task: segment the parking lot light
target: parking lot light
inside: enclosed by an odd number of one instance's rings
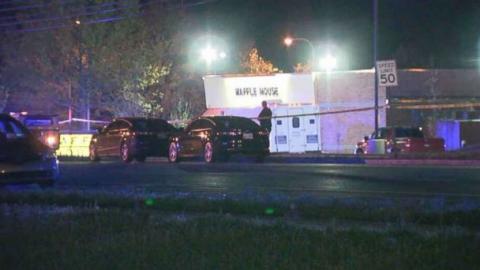
[[[217,50],[209,46],[207,46],[207,47],[201,50],[201,59],[203,60],[209,65],[213,62],[219,58],[219,54],[218,54]]]
[[[327,72],[332,70],[336,68],[337,66],[337,59],[333,56],[329,54],[326,55],[326,56],[320,59],[320,67]]]

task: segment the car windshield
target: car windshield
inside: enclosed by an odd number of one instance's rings
[[[221,129],[247,129],[255,131],[259,129],[260,128],[256,123],[251,120],[247,118],[235,117],[218,117],[220,118],[215,118],[214,120]]]
[[[52,119],[42,118],[27,118],[24,120],[24,124],[28,127],[36,127],[45,126],[49,126],[53,125],[53,121]]]
[[[424,138],[423,133],[420,129],[416,128],[397,128],[396,127],[395,132],[396,137],[402,137],[419,138]]]
[[[136,131],[144,131],[155,132],[170,131],[174,129],[174,127],[164,120],[160,119],[137,119],[131,121],[133,125],[133,129]]]
[[[13,119],[7,119],[5,120],[0,120],[0,133],[5,134],[11,134],[17,138],[21,138],[26,136],[28,132],[28,130],[24,127],[17,121]]]

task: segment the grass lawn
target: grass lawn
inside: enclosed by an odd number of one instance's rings
[[[346,204],[340,199],[320,204],[313,202],[278,201],[270,202],[250,200],[222,199],[209,199],[198,197],[187,197],[183,198],[144,196],[125,196],[106,193],[93,194],[53,192],[0,192],[0,203],[14,205],[13,204],[70,206],[83,208],[153,210],[164,213],[217,214],[229,214],[237,216],[284,217],[293,217],[304,220],[315,221],[323,221],[333,219],[350,222],[376,222],[398,224],[410,224],[430,226],[460,226],[476,231],[480,230],[480,205],[477,201],[472,205],[472,201],[451,201],[434,199],[429,201],[415,200],[405,204],[405,200],[401,198],[391,201],[361,199]]]
[[[223,214],[207,214],[184,218],[172,218],[150,209],[105,209],[56,214],[32,214],[24,215],[13,213],[0,215],[0,269],[383,269],[480,269],[480,239],[472,233],[415,233],[403,231],[381,231],[356,229],[340,230],[330,227],[324,230],[308,229],[285,224],[281,219],[270,224],[255,223],[255,217],[250,221]]]

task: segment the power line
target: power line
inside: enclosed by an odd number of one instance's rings
[[[70,19],[77,18],[87,16],[98,15],[115,12],[117,11],[126,10],[137,7],[142,7],[142,6],[151,4],[156,1],[153,1],[148,3],[144,4],[124,6],[119,8],[114,8],[103,10],[97,10],[93,11],[74,14],[69,14],[71,15],[52,17],[48,18],[36,19],[31,19],[23,20],[15,22],[7,23],[0,23],[0,27],[19,25],[25,24],[28,23],[45,22],[52,21]],[[109,5],[118,3],[113,3],[109,3]]]
[[[5,30],[5,32],[10,33],[27,33],[44,31],[53,30],[64,28],[73,27],[73,24],[60,24],[56,25],[41,27],[37,27],[15,30]],[[84,22],[81,24],[90,25],[95,24],[112,22],[119,21],[125,19],[140,16],[139,11],[138,13],[125,16],[110,17],[100,18]],[[205,0],[203,1],[198,1],[194,3],[183,4],[183,6],[175,5],[177,6],[168,7],[169,10],[184,8],[188,8],[197,6],[204,5],[219,1],[220,0]],[[139,4],[139,8],[142,5],[147,5],[154,4],[155,1],[143,4]],[[163,2],[165,1],[160,1]]]
[[[77,8],[75,8],[69,11],[73,13],[78,12],[83,12],[84,8],[93,9],[100,9],[104,7],[106,7],[118,5],[129,4],[126,2],[119,2],[113,1],[115,2],[110,2],[95,4],[96,5],[85,6]],[[47,15],[49,14],[46,12],[37,12],[35,17],[28,19],[31,20],[37,20],[41,21],[42,20],[47,20],[51,18],[43,18],[39,15],[42,15],[40,14]],[[6,21],[10,20],[17,19],[18,15],[19,14],[15,14],[15,15],[4,16],[0,16],[0,21]],[[68,5],[62,5],[58,7],[60,7],[64,8]],[[140,3],[139,3],[138,5],[144,5]],[[54,18],[56,17],[51,17]]]
[[[56,3],[52,1],[53,2],[47,3],[37,3],[29,5],[20,6],[14,7],[4,8],[0,8],[0,13],[6,12],[8,11],[12,12],[13,11],[21,11],[39,8],[46,7],[56,4]],[[62,1],[63,3],[62,4],[75,2],[78,0],[64,0]]]
[[[1,6],[5,5],[9,5],[17,3],[21,3],[30,2],[33,0],[9,0],[7,1],[5,0],[1,2],[0,5]]]

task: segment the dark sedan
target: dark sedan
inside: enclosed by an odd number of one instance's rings
[[[52,186],[59,177],[59,170],[58,161],[52,150],[40,141],[25,127],[17,120],[6,114],[0,114],[0,185],[15,183],[37,183],[44,187]]]
[[[112,156],[119,157],[125,162],[130,162],[134,159],[140,162],[144,162],[147,156],[168,156],[168,149],[169,137],[177,130],[166,121],[161,119],[139,118],[120,118],[115,120],[105,127],[97,134],[93,136],[90,145],[90,152],[89,156],[92,161],[97,161],[102,157]]]
[[[202,157],[208,163],[217,161],[226,160],[232,154],[238,153],[253,156],[260,162],[269,154],[269,133],[253,121],[247,118],[230,116],[215,116],[213,117],[201,117],[195,120],[181,133],[171,138],[168,157],[170,162],[178,162],[180,158],[187,157]]]

